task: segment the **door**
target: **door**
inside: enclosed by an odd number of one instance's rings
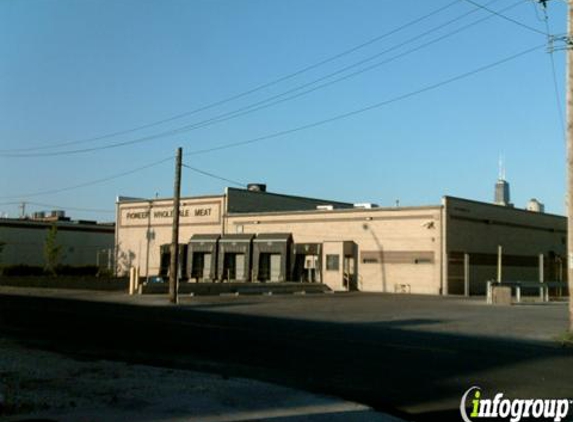
[[[203,272],[204,266],[203,268],[204,262],[204,253],[194,252],[192,258],[192,267],[191,278],[195,279],[199,282],[202,278]]]
[[[223,274],[221,276],[222,279],[229,281],[236,279],[236,254],[230,253],[225,253],[224,258]]]
[[[203,256],[203,260],[202,277],[205,281],[206,278],[207,280],[211,279],[211,276],[212,254],[206,252]]]
[[[162,247],[160,251],[161,254],[160,259],[160,267],[159,276],[163,277],[167,277],[168,275],[170,264],[170,259],[171,255],[168,247]]]
[[[357,290],[357,287],[355,283],[354,276],[355,271],[354,270],[355,263],[353,257],[349,256],[345,256],[344,259],[343,270],[344,268],[344,282],[345,288],[349,291],[353,290]]]
[[[316,255],[307,255],[306,254],[305,259],[306,282],[313,283],[317,281],[316,276],[316,271],[318,267],[318,256]]]
[[[237,280],[242,280],[242,281],[246,279],[245,274],[245,254],[236,254],[235,257],[235,274],[233,278]]]
[[[270,281],[272,282],[276,282],[280,281],[281,275],[281,268],[282,258],[280,254],[271,254],[270,257]]]

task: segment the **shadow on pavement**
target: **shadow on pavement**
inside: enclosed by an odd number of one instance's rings
[[[536,398],[573,398],[573,353],[550,344],[417,331],[410,325],[437,324],[440,320],[424,319],[369,323],[331,323],[222,313],[164,306],[143,306],[49,298],[0,295],[0,329],[26,343],[44,347],[69,354],[208,371],[278,383],[315,392],[330,394],[367,405],[408,420],[460,420],[458,409],[461,397],[467,389],[477,384],[488,396],[502,391],[507,397]]]

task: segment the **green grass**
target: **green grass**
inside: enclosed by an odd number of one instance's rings
[[[562,345],[560,346],[567,347],[573,347],[573,332],[568,331],[563,333],[556,337],[556,341]]]

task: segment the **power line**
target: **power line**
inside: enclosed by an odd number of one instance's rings
[[[216,179],[227,182],[240,187],[247,187],[247,184],[230,179],[211,173],[185,164],[182,166],[193,171],[200,174]]]
[[[14,152],[37,151],[81,144],[89,143],[126,134],[156,126],[208,110],[252,94],[291,79],[348,55],[419,23],[450,8],[463,0],[455,0],[428,13],[410,21],[394,29],[341,52],[291,73],[245,91],[180,114],[129,129],[113,132],[99,136],[80,140],[55,143],[47,146],[12,149],[0,150],[0,152]]]
[[[269,103],[268,101],[282,97],[289,93],[295,92],[305,87],[310,86],[356,66],[355,64],[316,80],[259,102],[215,117],[195,124],[186,126],[184,131],[190,131],[206,127],[250,114],[263,109],[292,100],[342,81],[352,78],[361,74],[392,62],[398,59],[423,49],[468,29],[492,17],[493,16],[487,16],[439,37],[383,61],[374,64],[338,78],[299,93]],[[403,46],[421,37],[421,36],[409,40],[397,46],[378,54],[359,63],[362,64],[369,61],[373,58]],[[457,20],[457,19],[435,28],[423,34],[424,35],[444,27]],[[522,4],[521,0],[503,9],[503,11],[508,10]]]
[[[186,156],[204,154],[260,142],[288,135],[294,133],[313,128],[344,119],[369,111],[431,91],[496,67],[531,53],[544,47],[544,44],[520,52],[500,60],[445,80],[408,93],[349,112],[298,127],[247,140],[229,143],[215,147],[192,151],[183,155]],[[174,157],[169,157],[150,164],[107,177],[68,187],[22,195],[2,196],[1,199],[12,198],[22,198],[45,195],[82,188],[112,180],[147,169],[172,160]],[[222,177],[190,166],[184,165],[185,167],[202,174],[242,186],[246,186],[243,183]]]
[[[185,156],[203,154],[228,149],[264,141],[317,127],[340,120],[385,106],[428,92],[488,70],[506,63],[545,47],[545,43],[520,52],[505,58],[462,74],[428,86],[375,104],[312,123],[247,140],[229,143],[214,147],[197,150],[184,154]]]
[[[439,30],[475,12],[477,8],[462,15],[397,45],[330,74],[295,88],[242,108],[209,119],[156,134],[121,142],[95,147],[73,150],[41,153],[25,154],[5,153],[0,156],[17,158],[34,157],[58,156],[85,153],[120,147],[149,141],[163,137],[191,131],[223,122],[252,113],[271,106],[291,100],[366,72],[429,46],[480,23],[492,16],[483,18],[422,45],[407,51],[389,59],[372,65],[368,67],[292,96],[277,100],[273,102],[268,102],[317,83],[370,61],[380,56],[417,40],[431,33]],[[523,3],[519,1],[502,10],[507,10]],[[492,0],[489,4],[493,3],[499,0]]]
[[[25,198],[48,195],[77,189],[94,185],[117,179],[129,175],[151,168],[166,162],[171,161],[174,157],[169,157],[155,162],[110,176],[67,187],[25,194],[18,195],[0,196],[0,199]]]
[[[465,0],[466,2],[471,4],[478,8],[482,9],[492,14],[512,23],[526,29],[541,35],[546,36],[549,35],[533,27],[516,20],[508,17],[487,7],[472,0]]]
[[[559,87],[556,74],[556,68],[553,49],[550,49],[549,53],[551,72],[553,84],[553,88],[554,92],[557,109],[558,117],[564,141],[566,141],[567,137],[566,132],[566,127],[564,119],[564,113],[563,106],[561,102]],[[543,6],[544,20],[548,39],[550,43],[552,42],[550,33],[550,29],[548,21],[549,19],[546,8]]]

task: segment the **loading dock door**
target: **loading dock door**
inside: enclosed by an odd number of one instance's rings
[[[196,234],[191,237],[188,248],[188,263],[187,272],[189,279],[198,282],[211,282],[217,279],[217,255],[219,247],[219,241],[220,235],[216,234]]]
[[[246,265],[245,264],[245,254],[236,254],[235,257],[235,275],[234,279],[246,279],[247,274],[245,272]]]
[[[212,254],[206,252],[203,256],[203,279],[209,279],[210,277],[212,265]]]
[[[280,254],[271,254],[270,257],[270,281],[272,282],[276,282],[280,281],[281,271],[281,264],[282,260]]]
[[[171,244],[165,244],[160,246],[160,260],[159,277],[169,277],[169,273],[171,257]],[[187,244],[179,244],[178,249],[179,253],[178,260],[178,268],[177,277],[180,279],[187,278],[187,275],[185,269],[187,265]]]
[[[250,234],[229,234],[222,237],[219,242],[219,262],[218,266],[219,279],[227,281],[238,282],[245,282],[250,281],[252,240],[254,236]]]
[[[246,258],[245,254],[235,253],[225,253],[224,257],[223,280],[228,281],[245,281],[247,277],[246,270]]]
[[[265,282],[285,282],[290,274],[288,264],[290,247],[292,243],[292,237],[290,233],[261,233],[253,240],[253,276],[254,280]]]

